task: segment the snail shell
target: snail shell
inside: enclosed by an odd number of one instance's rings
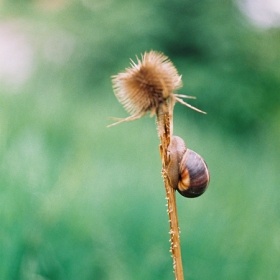
[[[197,197],[201,195],[206,189],[208,185],[210,180],[210,176],[208,168],[205,162],[201,156],[195,152],[189,149],[188,148],[182,159],[180,166],[180,176],[178,184],[178,192],[182,195],[186,197]]]
[[[210,180],[210,176],[208,168],[205,162],[201,156],[195,152],[189,149],[187,149],[183,139],[177,136],[173,136],[170,144],[168,148],[169,159],[169,163],[167,169],[167,173],[170,184],[173,188],[177,190],[182,195],[186,197],[192,198],[197,197],[204,193],[208,186]]]

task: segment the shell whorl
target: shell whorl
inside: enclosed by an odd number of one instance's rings
[[[180,164],[180,176],[178,184],[178,190],[181,195],[188,197],[196,197],[201,195],[206,189],[208,185],[210,180],[210,176],[209,171],[207,165],[201,156],[195,152],[189,149],[185,153]]]

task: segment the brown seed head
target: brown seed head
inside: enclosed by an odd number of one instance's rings
[[[159,104],[172,95],[174,91],[182,87],[181,77],[172,63],[165,54],[153,51],[145,52],[141,60],[137,58],[137,63],[132,61],[131,68],[127,68],[126,72],[113,76],[113,86],[116,97],[128,113],[134,116],[141,116],[145,114],[150,110],[152,114],[156,113]]]

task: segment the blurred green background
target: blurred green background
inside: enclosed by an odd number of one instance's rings
[[[178,93],[197,96],[189,103],[209,113],[203,115],[180,105],[175,106],[174,133],[184,139],[189,147],[202,155],[210,167],[211,183],[205,194],[195,199],[177,198],[185,279],[280,279],[280,191],[279,186],[280,126],[280,29],[274,26],[263,28],[254,24],[241,12],[240,5],[230,0],[153,0],[82,0],[1,0],[0,5],[0,197],[0,280],[91,279],[174,279],[169,248],[168,221],[155,121],[147,116],[137,121],[106,129],[111,117],[127,117],[126,113],[113,94],[110,77],[129,66],[129,59],[151,49],[163,52],[170,58],[182,75],[184,86]]]

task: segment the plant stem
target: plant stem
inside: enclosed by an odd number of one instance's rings
[[[160,148],[160,152],[162,163],[162,175],[164,179],[165,188],[166,192],[167,205],[168,209],[167,210],[169,218],[170,232],[171,251],[173,260],[173,265],[175,277],[176,280],[184,280],[180,246],[179,231],[178,219],[176,203],[176,192],[171,186],[167,176],[166,169],[168,162],[168,157],[167,153],[170,140],[172,136],[172,130],[173,125],[172,121],[173,111],[173,106],[168,106],[167,102],[163,102],[159,107],[157,113],[157,120],[159,137],[161,142]]]

